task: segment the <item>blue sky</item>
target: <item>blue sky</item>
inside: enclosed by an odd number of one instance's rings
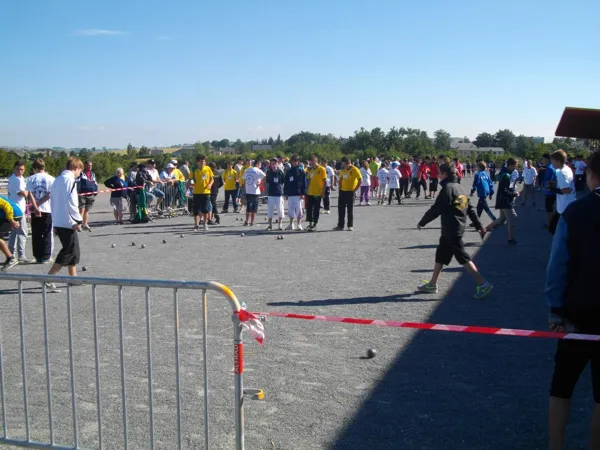
[[[224,138],[252,139],[280,135],[284,138],[300,130],[347,135],[360,128],[407,126],[433,131],[444,127],[455,137],[508,128],[519,134],[552,136],[564,106],[600,107],[598,44],[600,40],[600,3],[596,0],[453,0],[422,0],[406,2],[397,0],[224,0],[219,2],[191,0],[23,0],[3,3],[0,19],[0,145],[115,147],[174,144]]]

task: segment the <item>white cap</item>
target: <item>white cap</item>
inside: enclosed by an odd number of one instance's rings
[[[177,160],[174,159],[170,161],[170,164],[176,165],[177,164]]]
[[[175,167],[176,166],[171,163],[170,163],[168,164],[167,164],[166,168],[169,169],[174,169]]]

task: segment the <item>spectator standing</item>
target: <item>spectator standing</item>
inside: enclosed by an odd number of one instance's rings
[[[282,230],[282,223],[284,216],[284,203],[283,196],[285,176],[283,171],[280,167],[277,159],[273,158],[270,163],[270,167],[267,171],[265,180],[266,184],[268,200],[268,211],[267,215],[268,219],[268,226],[266,230],[269,231],[273,229],[273,219],[276,212],[277,215],[278,230]]]
[[[31,216],[32,245],[33,255],[37,263],[47,264],[51,262],[51,257],[53,249],[53,231],[50,199],[52,186],[56,179],[45,172],[45,163],[43,159],[38,159],[33,162],[32,168],[35,174],[28,178],[26,189],[29,193],[32,211]]]
[[[595,152],[588,161],[586,180],[590,193],[581,199],[570,203],[560,216],[554,237],[548,266],[544,298],[549,308],[549,329],[554,332],[572,332],[584,334],[600,334],[600,304],[593,282],[598,272],[597,267],[598,255],[600,251],[600,152]],[[559,340],[556,348],[554,371],[550,387],[549,412],[549,450],[560,450],[565,448],[565,433],[570,414],[572,394],[580,376],[587,364],[591,362],[591,375],[593,383],[593,396],[595,405],[592,417],[589,449],[600,449],[600,342],[569,340]]]
[[[556,183],[556,172],[550,160],[550,155],[547,153],[543,155],[544,175],[544,185],[545,207],[547,219],[547,223],[543,226],[546,228],[550,228],[554,214],[554,208],[556,201],[556,195],[555,191]]]
[[[79,208],[83,221],[81,229],[91,231],[91,227],[89,225],[89,212],[93,206],[97,195],[98,187],[95,174],[92,170],[93,168],[93,164],[90,160],[86,160],[84,166],[84,170],[80,172],[80,177],[78,181],[78,190],[79,194],[87,194],[85,195],[79,195]]]
[[[576,191],[583,191],[586,183],[585,178],[586,169],[587,165],[583,159],[582,155],[577,155],[575,161],[573,165],[575,169],[575,183]]]
[[[362,179],[360,189],[360,206],[371,206],[370,199],[370,187],[371,183],[372,173],[369,167],[369,161],[363,161],[363,165],[360,169]]]
[[[571,168],[566,165],[567,155],[563,150],[558,150],[551,154],[551,162],[556,174],[556,186],[551,189],[556,195],[556,210],[550,223],[549,230],[553,235],[555,233],[559,218],[563,213],[570,203],[576,200],[576,196],[574,180],[574,176]]]
[[[400,195],[406,198],[410,198],[409,186],[411,178],[412,170],[411,166],[408,160],[405,157],[399,167],[399,170],[401,174],[400,183]]]
[[[115,219],[117,225],[123,225],[123,216],[126,209],[126,199],[128,195],[127,189],[128,185],[124,176],[124,172],[122,168],[117,168],[115,176],[114,176],[105,181],[104,185],[110,189],[118,189],[111,191],[110,202],[113,209],[113,212]]]
[[[238,195],[239,183],[238,173],[233,167],[233,163],[228,161],[227,165],[227,169],[223,173],[222,178],[224,182],[225,200],[223,208],[222,213],[228,213],[229,205],[231,199],[234,210],[234,214],[238,212],[238,206],[237,199]]]
[[[522,174],[524,185],[522,196],[522,206],[525,206],[527,198],[530,196],[532,200],[532,206],[536,206],[535,197],[535,186],[538,173],[536,169],[533,165],[530,160],[526,161],[527,165],[524,169]]]
[[[214,181],[211,187],[210,202],[211,200],[211,216],[208,223],[211,225],[215,223],[220,225],[220,218],[218,212],[217,201],[219,190],[224,184],[222,176],[218,173],[216,165],[213,161],[208,164],[213,173]]]
[[[204,231],[208,231],[208,222],[211,211],[211,190],[214,180],[214,176],[212,171],[206,164],[206,158],[203,154],[196,157],[196,168],[192,174],[192,178],[194,182],[194,188],[193,193],[194,197],[194,231],[200,230],[200,223],[202,223]]]
[[[300,168],[298,155],[293,155],[291,158],[291,166],[285,173],[284,190],[284,194],[287,198],[288,202],[288,214],[290,218],[290,223],[286,230],[295,230],[294,220],[296,218],[298,230],[303,231],[302,222],[303,213],[302,200],[306,193],[306,173]]]
[[[329,164],[327,160],[322,160],[326,171],[327,176],[325,189],[323,199],[323,204],[324,214],[330,214],[331,195],[331,191],[336,189],[334,188],[335,184],[335,177],[336,179],[335,171],[331,165]]]
[[[13,173],[9,179],[7,188],[8,192],[8,199],[15,203],[20,209],[24,213],[26,209],[26,200],[29,194],[26,188],[26,183],[23,175],[25,171],[25,161],[16,161],[13,169]],[[8,245],[11,253],[17,257],[20,263],[28,263],[29,261],[25,254],[25,250],[28,232],[27,224],[25,219],[19,221],[19,227],[10,229],[9,241]]]
[[[341,161],[343,168],[340,173],[339,180],[340,187],[338,203],[338,225],[333,229],[337,231],[343,231],[346,213],[347,210],[347,221],[348,231],[354,231],[353,224],[353,210],[355,195],[356,191],[360,188],[362,179],[361,174],[358,168],[350,163],[348,157],[344,156]]]
[[[261,164],[260,160],[256,160],[253,167],[245,169],[243,179],[244,177],[244,184],[246,196],[246,219],[243,226],[254,226],[257,210],[258,212],[259,198],[261,191],[261,186],[266,176],[264,172],[259,168]]]
[[[317,226],[319,219],[321,200],[323,198],[326,186],[327,174],[326,169],[320,165],[317,156],[312,155],[309,169],[307,173],[308,183],[306,198],[307,219],[309,223],[307,231],[312,232],[316,231]]]
[[[50,196],[53,226],[61,243],[62,248],[49,272],[49,276],[57,274],[63,267],[67,267],[68,274],[73,277],[77,276],[76,267],[80,260],[80,250],[77,233],[81,228],[83,219],[78,206],[78,197],[76,188],[77,180],[82,173],[84,166],[80,159],[71,156],[67,161],[66,168],[55,181],[52,187]],[[48,289],[56,290],[56,286],[52,283],[45,283]]]

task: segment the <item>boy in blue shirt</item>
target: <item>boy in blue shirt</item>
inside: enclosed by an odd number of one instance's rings
[[[490,209],[487,200],[489,196],[490,201],[494,194],[494,185],[490,177],[487,172],[487,166],[484,161],[480,161],[477,165],[479,170],[475,175],[471,192],[471,198],[476,191],[479,199],[476,209],[478,217],[481,217],[482,212],[485,211],[493,222],[497,219]]]

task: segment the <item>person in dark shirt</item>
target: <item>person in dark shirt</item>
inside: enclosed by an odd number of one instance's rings
[[[218,173],[216,165],[214,162],[209,162],[208,166],[213,172],[214,181],[211,187],[210,201],[212,210],[211,217],[208,222],[208,225],[220,224],[220,217],[218,213],[217,204],[217,199],[219,190],[224,184],[221,174]]]
[[[549,229],[554,215],[554,209],[556,202],[556,194],[554,189],[556,186],[556,171],[551,162],[549,154],[544,154],[542,158],[543,158],[544,169],[543,174],[543,181],[545,201],[545,208],[547,216],[547,222],[544,226],[544,228]]]
[[[302,203],[305,196],[307,188],[306,183],[306,172],[300,167],[299,156],[295,154],[291,159],[291,167],[285,172],[284,187],[284,193],[288,201],[288,212],[290,219],[290,223],[286,230],[295,230],[294,219],[297,221],[297,229],[301,231],[303,230],[302,224],[303,212],[303,207]]]
[[[476,292],[473,297],[477,299],[482,299],[491,293],[493,289],[493,285],[484,279],[464,248],[463,237],[466,226],[466,217],[470,218],[482,237],[485,236],[486,230],[481,224],[474,209],[470,204],[468,195],[458,183],[457,172],[454,164],[444,164],[440,167],[439,172],[442,188],[434,204],[425,214],[417,226],[419,230],[438,217],[441,217],[442,232],[436,252],[434,270],[430,281],[418,288],[421,292],[432,293],[438,293],[437,281],[444,265],[448,265],[454,256],[474,279],[477,285]]]
[[[511,173],[515,170],[517,163],[515,159],[509,158],[505,166],[500,173],[499,178],[498,191],[496,195],[496,203],[495,207],[499,212],[499,217],[486,227],[488,232],[507,223],[508,237],[508,243],[512,245],[518,245],[515,236],[515,224],[517,216],[514,206],[515,198],[520,194],[515,191],[515,186],[511,182]]]
[[[128,197],[128,191],[124,188],[128,187],[126,180],[124,178],[124,172],[122,168],[117,168],[116,175],[106,180],[104,184],[107,188],[116,190],[111,191],[110,203],[113,208],[114,215],[117,225],[123,225],[123,218],[124,212],[127,206],[125,201]]]
[[[587,185],[591,192],[579,200],[570,203],[560,217],[554,237],[548,266],[544,298],[549,308],[549,331],[600,335],[600,297],[593,281],[598,274],[598,255],[600,255],[600,152],[596,152],[589,158],[587,169]],[[570,413],[571,398],[578,379],[589,362],[591,366],[591,371],[595,406],[592,418],[589,449],[600,449],[600,341],[559,340],[556,351],[554,371],[550,388],[549,413],[549,450],[564,449],[565,432]]]
[[[268,207],[268,226],[266,231],[272,230],[274,213],[277,212],[278,230],[282,230],[282,223],[284,216],[283,192],[284,188],[284,173],[276,157],[270,160],[270,166],[267,170],[266,175],[266,184]]]

